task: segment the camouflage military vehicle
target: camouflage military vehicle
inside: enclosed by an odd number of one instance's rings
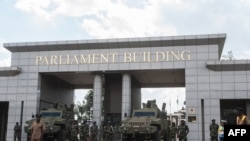
[[[147,101],[147,104],[144,103],[142,109],[139,109],[133,110],[132,117],[126,119],[121,122],[121,127],[120,125],[119,130],[122,134],[122,140],[125,141],[133,141],[131,140],[142,141],[149,140],[154,141],[158,141],[162,140],[166,141],[167,139],[167,135],[169,128],[169,122],[166,117],[167,117],[167,113],[165,112],[165,108],[166,104],[164,103],[162,107],[162,111],[157,107],[156,102],[155,100],[154,100]]]
[[[45,123],[46,127],[46,130],[44,134],[44,139],[46,140],[50,140],[65,141],[68,135],[67,135],[70,124],[72,120],[74,120],[73,104],[70,108],[68,108],[64,105],[56,104],[54,106],[46,110],[41,110],[40,112],[41,116],[42,114],[41,121]],[[31,126],[33,122],[33,121],[37,120],[34,118],[33,119],[26,121],[27,126],[24,126],[24,129],[27,134],[27,137],[30,138],[31,130]]]

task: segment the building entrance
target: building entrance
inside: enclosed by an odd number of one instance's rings
[[[100,92],[104,94],[103,101],[95,101],[97,97],[93,97],[93,105],[100,105],[100,102],[104,102],[104,113],[103,122],[106,122],[110,120],[115,120],[112,122],[120,122],[125,115],[130,116],[133,109],[137,109],[141,107],[141,98],[142,88],[170,88],[185,87],[185,70],[181,69],[169,69],[163,70],[146,70],[140,71],[136,70],[126,71],[120,71],[98,72],[66,72],[40,73],[39,77],[40,79],[39,86],[39,90],[40,102],[37,107],[39,108],[38,111],[41,109],[50,107],[53,102],[57,102],[62,103],[68,105],[74,103],[74,90],[83,88],[88,89],[94,89],[94,75],[100,75],[100,81],[95,81],[100,83]],[[177,107],[176,101],[178,96],[177,95],[171,100],[175,101],[171,106],[173,107]],[[124,108],[132,107],[122,113],[122,103],[129,104],[126,106],[123,105],[123,109]],[[123,99],[122,97],[123,93],[127,93]],[[162,98],[156,98],[157,101],[161,101]],[[125,99],[125,103],[121,101]],[[97,120],[94,116],[93,120]],[[167,103],[170,101],[163,101]],[[98,115],[97,118],[101,118]],[[166,94],[166,99],[168,99]],[[160,107],[162,103],[158,106]]]

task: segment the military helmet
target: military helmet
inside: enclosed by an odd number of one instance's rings
[[[36,118],[41,118],[43,116],[39,113],[37,113],[36,116]]]

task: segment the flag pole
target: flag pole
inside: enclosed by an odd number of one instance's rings
[[[171,108],[171,98],[169,98],[169,102],[170,110],[170,120],[172,123],[172,119]]]
[[[179,111],[179,107],[178,96],[177,97],[177,102],[176,100],[177,104],[177,111]]]

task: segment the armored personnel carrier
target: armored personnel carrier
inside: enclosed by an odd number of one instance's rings
[[[125,141],[130,141],[134,140],[139,141],[143,141],[147,140],[154,141],[158,141],[162,140],[166,141],[169,128],[169,121],[167,121],[167,113],[165,112],[165,108],[166,104],[164,102],[162,107],[162,111],[158,108],[156,104],[156,100],[150,100],[146,102],[148,103],[144,103],[142,109],[139,109],[133,110],[132,117],[123,120],[119,129],[122,135],[122,140]]]
[[[40,112],[41,116],[42,114],[41,121],[45,123],[46,127],[46,130],[44,134],[44,140],[50,140],[55,141],[53,140],[61,141],[65,141],[68,135],[67,136],[68,131],[67,130],[69,129],[71,121],[75,120],[74,119],[74,115],[73,106],[72,104],[70,108],[67,108],[67,106],[60,104],[54,104],[53,107],[50,108],[46,110],[41,110]],[[27,138],[30,138],[31,132],[31,126],[33,122],[33,121],[37,120],[34,118],[33,119],[26,121],[27,126],[24,126],[24,129],[27,134]]]

